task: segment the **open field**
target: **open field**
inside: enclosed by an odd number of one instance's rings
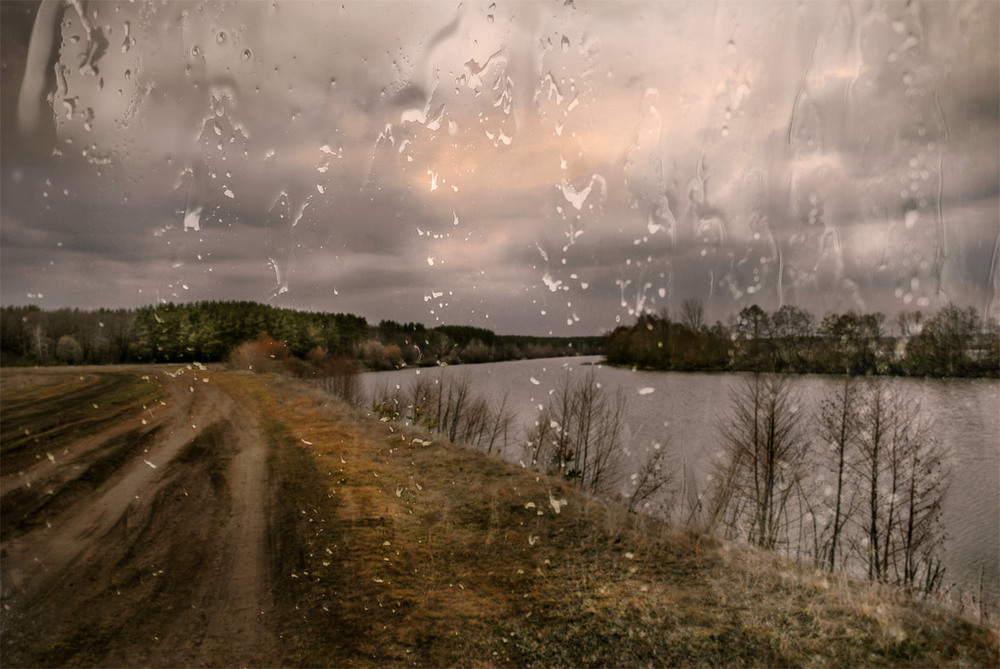
[[[213,371],[189,367],[4,370],[0,398],[2,417],[0,576],[2,615],[0,642],[4,666],[157,666],[240,665],[377,666],[786,665],[997,666],[997,634],[941,610],[906,600],[901,594],[838,580],[794,567],[772,555],[732,548],[627,512],[617,504],[582,497],[574,487],[469,450],[368,418],[307,384],[276,376]]]

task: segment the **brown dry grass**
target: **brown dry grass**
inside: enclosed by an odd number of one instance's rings
[[[619,505],[582,496],[574,486],[429,437],[363,416],[305,384],[278,377],[223,374],[216,379],[263,418],[272,444],[272,474],[279,534],[275,561],[279,631],[286,646],[286,664],[316,666],[634,666],[638,665],[731,666],[997,666],[997,634],[945,612],[866,585],[832,580],[796,567],[771,554],[730,548],[686,532],[675,532],[651,518],[628,513]]]

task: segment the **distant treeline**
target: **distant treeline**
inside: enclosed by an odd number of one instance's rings
[[[702,305],[696,300],[685,300],[676,320],[667,313],[640,315],[634,325],[617,327],[607,338],[605,354],[609,363],[647,369],[697,371],[740,371],[931,376],[1000,376],[1000,331],[995,321],[985,325],[974,306],[964,308],[949,304],[930,316],[917,311],[900,313],[890,324],[882,313],[868,314],[849,313],[826,315],[819,323],[809,311],[787,304],[770,315],[756,305],[744,308],[724,326],[720,321],[709,327],[704,323]]]
[[[96,310],[63,309],[44,311],[35,306],[11,306],[0,309],[0,365],[105,364],[148,362],[224,362],[240,345],[266,337],[281,344],[283,352],[300,359],[342,357],[358,361],[367,369],[391,369],[406,365],[452,364],[601,353],[601,337],[560,338],[498,335],[487,329],[463,326],[441,326],[430,329],[419,323],[402,324],[386,320],[373,327],[362,317],[349,314],[316,313],[277,308],[252,302],[210,302],[179,304],[168,303],[136,309]]]
[[[483,328],[447,325],[428,328],[418,323],[401,324],[390,320],[382,320],[375,330],[375,336],[361,347],[359,358],[370,369],[385,369],[398,367],[402,364],[416,365],[476,363],[536,358],[602,354],[604,337],[549,337],[518,335],[500,335]]]

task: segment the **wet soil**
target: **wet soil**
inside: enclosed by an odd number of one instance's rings
[[[272,575],[273,514],[280,513],[280,503],[273,498],[267,444],[253,411],[241,406],[199,369],[84,372],[3,372],[3,435],[0,485],[2,509],[0,544],[0,645],[4,666],[216,666],[281,664],[282,652],[273,624]],[[42,376],[27,382],[21,375]]]

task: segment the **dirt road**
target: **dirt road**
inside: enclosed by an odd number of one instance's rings
[[[269,490],[267,447],[256,418],[197,367],[151,371],[94,371],[72,376],[64,372],[34,372],[39,384],[26,389],[15,371],[5,373],[3,466],[2,471],[3,534],[0,549],[3,665],[172,666],[278,664],[281,658],[269,616],[273,614],[270,555],[272,500]]]

